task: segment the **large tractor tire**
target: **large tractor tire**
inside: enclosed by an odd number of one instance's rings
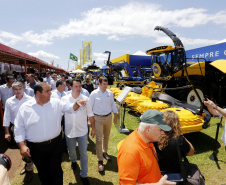
[[[186,91],[185,92],[185,93],[183,97],[184,97],[183,100],[187,102],[189,104],[197,106],[200,106],[200,102],[194,91],[195,90],[190,89]],[[203,101],[204,95],[204,90],[201,88],[196,88],[196,90],[199,95],[201,99],[201,101]]]

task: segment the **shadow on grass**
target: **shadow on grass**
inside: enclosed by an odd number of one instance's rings
[[[140,117],[142,115],[130,109],[128,111],[128,115],[129,114],[135,117]]]
[[[88,138],[88,144],[87,151],[93,152],[91,153],[95,155],[96,155],[96,146],[92,139]]]
[[[214,150],[215,144],[217,149],[221,146],[219,142],[216,143],[215,139],[201,132],[197,132],[193,133],[189,133],[184,135],[188,140],[189,141],[191,142],[195,149],[195,153],[198,154],[213,150]]]
[[[68,153],[66,153],[64,152],[62,156],[62,162],[70,162]]]
[[[118,172],[117,159],[117,157],[110,155],[109,155],[112,160],[111,162],[107,162],[105,166],[105,171],[107,171]]]
[[[113,185],[113,183],[111,182],[102,181],[96,178],[90,177],[88,177],[89,183],[93,185]],[[77,183],[69,183],[69,185],[81,185],[82,183],[80,179],[81,178],[76,178]]]
[[[95,185],[113,185],[113,184],[112,182],[108,182],[102,181],[96,178],[90,177],[88,177],[88,179],[90,183],[90,184]],[[77,183],[69,183],[69,185],[81,185],[82,183],[81,179],[80,178],[80,170],[79,168],[75,168],[77,169],[73,171],[75,178]]]
[[[95,185],[113,185],[113,183],[111,182],[102,181],[96,178],[90,177],[89,180],[90,184]]]
[[[41,182],[40,181],[37,173],[30,172],[26,172],[25,175],[23,182],[24,185],[41,185]]]
[[[69,185],[79,184],[83,184],[82,183],[80,179],[80,169],[78,165],[76,169],[77,170],[73,170],[74,175],[77,183],[69,183]]]

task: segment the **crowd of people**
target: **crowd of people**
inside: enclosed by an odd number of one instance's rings
[[[88,156],[87,154],[88,132],[92,138],[96,137],[97,171],[104,171],[103,158],[111,162],[111,159],[107,152],[112,121],[112,111],[114,114],[114,123],[117,124],[117,111],[112,92],[107,89],[108,81],[106,77],[100,76],[98,83],[98,88],[91,83],[90,75],[83,79],[77,77],[73,78],[69,76],[46,73],[46,78],[38,78],[33,74],[24,75],[24,78],[20,77],[16,79],[11,75],[6,75],[6,83],[0,86],[0,96],[2,103],[2,109],[4,113],[3,121],[3,125],[5,133],[5,139],[8,143],[13,144],[17,143],[19,147],[22,158],[25,162],[25,167],[21,170],[21,174],[31,171],[33,171],[34,165],[36,166],[40,180],[43,185],[48,184],[63,184],[63,171],[61,166],[63,150],[67,150],[71,164],[71,168],[75,171],[77,166],[76,145],[78,146],[80,157],[80,177],[83,184],[90,184],[87,177],[88,167]]]
[[[21,170],[21,174],[33,171],[34,164],[38,171],[38,175],[40,180],[43,185],[48,184],[63,185],[63,171],[61,166],[63,150],[66,150],[70,159],[72,171],[78,169],[76,147],[78,146],[80,158],[80,178],[84,185],[90,184],[88,177],[88,160],[87,149],[89,134],[92,138],[96,137],[97,170],[100,172],[104,171],[103,160],[112,161],[108,153],[109,137],[111,132],[112,122],[117,125],[117,111],[112,92],[107,89],[108,85],[108,78],[101,76],[92,83],[89,75],[82,79],[77,77],[73,78],[69,76],[46,73],[46,78],[38,78],[33,74],[24,75],[24,78],[7,75],[4,82],[0,87],[0,98],[2,102],[2,111],[4,112],[3,123],[5,134],[5,140],[10,144],[18,144],[22,158],[25,162],[25,167]],[[148,110],[141,116],[139,127],[134,131],[124,140],[119,148],[117,159],[119,179],[119,185],[134,184],[147,184],[172,185],[177,183],[169,180],[167,174],[174,173],[180,173],[180,167],[177,146],[182,155],[194,155],[194,146],[183,136],[178,116],[174,111],[168,111]],[[217,106],[211,101],[207,99],[204,103],[212,114],[220,116],[226,116],[225,110]],[[223,139],[225,143],[226,138],[224,130]],[[0,160],[0,169],[5,170],[1,165],[1,157]]]

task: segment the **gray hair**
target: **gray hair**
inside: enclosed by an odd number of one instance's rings
[[[155,126],[155,124],[151,124],[142,122],[140,122],[139,127],[138,129],[142,131],[144,131],[147,126],[151,127]]]
[[[19,86],[20,87],[25,88],[24,84],[22,82],[16,81],[18,82],[14,82],[12,85],[12,88],[13,90],[15,86]]]

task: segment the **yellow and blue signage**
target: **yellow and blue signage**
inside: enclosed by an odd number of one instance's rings
[[[208,61],[213,61],[221,59],[226,59],[226,42],[222,43],[221,43],[213,45],[202,47],[194,49],[188,50],[186,52],[186,57],[188,58],[204,58]],[[189,60],[193,61],[191,59]]]
[[[153,65],[153,72],[155,77],[160,77],[161,73],[161,66],[160,68],[159,64],[155,63]]]

